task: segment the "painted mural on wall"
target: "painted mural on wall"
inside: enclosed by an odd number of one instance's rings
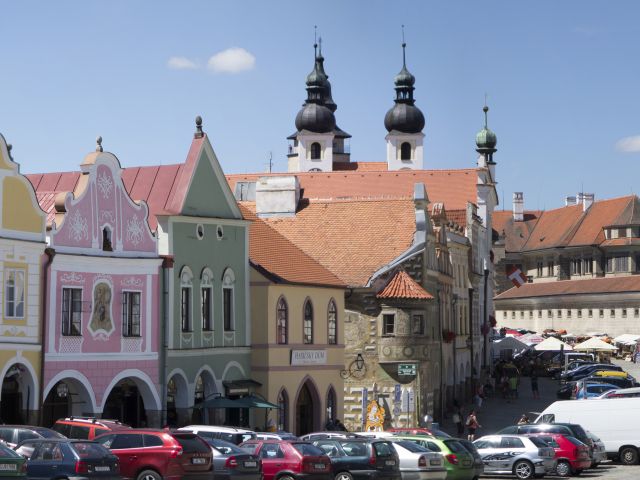
[[[93,291],[93,312],[89,326],[89,330],[94,338],[103,339],[107,339],[114,330],[114,324],[111,313],[112,293],[111,286],[103,280],[95,284]]]

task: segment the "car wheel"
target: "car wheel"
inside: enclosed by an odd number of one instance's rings
[[[278,480],[295,480],[292,476],[288,475],[285,475],[278,477]]]
[[[353,480],[353,478],[351,474],[347,472],[340,472],[333,478],[336,480]]]
[[[156,472],[152,470],[144,470],[137,476],[137,480],[162,480],[162,477]]]
[[[519,460],[521,461],[516,462],[513,468],[513,472],[518,479],[524,480],[532,478],[534,476],[535,472],[533,465],[528,461],[524,460]]]
[[[570,463],[564,460],[562,460],[557,462],[556,469],[556,474],[562,477],[567,477],[571,475],[571,468]]]
[[[627,465],[634,465],[638,463],[638,452],[635,447],[628,446],[630,447],[623,447],[620,451],[619,455],[621,463]]]

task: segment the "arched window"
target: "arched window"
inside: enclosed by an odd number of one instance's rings
[[[286,301],[284,297],[280,297],[278,301],[277,308],[277,321],[276,342],[279,344],[288,344],[288,306]]]
[[[288,395],[285,389],[282,389],[279,394],[277,399],[278,409],[278,430],[285,431],[289,431],[288,425],[289,407],[289,402]]]
[[[209,331],[213,330],[213,319],[212,314],[213,310],[212,299],[213,273],[209,268],[205,268],[202,272],[200,281],[201,291],[201,323],[203,331]]]
[[[408,142],[403,142],[401,145],[401,160],[411,160],[411,144]]]
[[[319,143],[317,142],[313,142],[310,147],[311,157],[312,160],[317,160],[321,158],[321,147]]]
[[[308,298],[304,305],[303,335],[303,344],[313,344],[313,307],[311,302]]]
[[[331,299],[328,306],[328,316],[327,321],[328,327],[328,331],[327,344],[337,344],[337,308],[334,300]]]
[[[113,251],[111,229],[107,226],[105,226],[102,231],[102,250],[105,251]]]
[[[225,269],[222,281],[223,305],[223,326],[225,331],[230,331],[234,330],[234,294],[235,276],[233,272],[230,268]]]
[[[181,295],[181,328],[182,332],[191,332],[192,330],[191,308],[192,286],[193,275],[189,267],[185,266],[180,273]]]
[[[336,419],[337,409],[336,393],[332,386],[328,389],[326,408],[327,418],[327,422],[332,420],[332,422]]]

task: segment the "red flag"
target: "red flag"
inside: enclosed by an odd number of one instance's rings
[[[519,288],[523,284],[527,283],[527,278],[525,274],[521,270],[518,266],[511,265],[507,267],[507,276],[512,282],[515,286]]]

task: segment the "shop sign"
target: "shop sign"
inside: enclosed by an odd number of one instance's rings
[[[416,364],[411,363],[413,364],[398,364],[398,375],[411,376],[415,376],[416,374]]]
[[[327,362],[326,350],[291,350],[291,366],[310,365],[325,365]]]

